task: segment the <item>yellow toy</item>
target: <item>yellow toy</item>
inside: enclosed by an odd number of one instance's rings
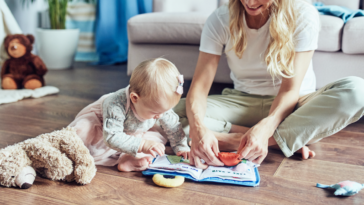
[[[185,179],[184,177],[180,176],[163,175],[159,174],[155,174],[152,179],[155,184],[159,186],[166,187],[177,187],[183,184]]]

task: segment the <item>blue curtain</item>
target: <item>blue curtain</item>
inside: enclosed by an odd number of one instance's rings
[[[98,0],[97,5],[97,14],[95,36],[96,51],[99,57],[97,64],[101,64],[108,65],[127,61],[128,48],[127,25],[127,21],[132,17],[139,14],[152,12],[152,6],[153,0]]]

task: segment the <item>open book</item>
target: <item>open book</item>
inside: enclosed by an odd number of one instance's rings
[[[246,160],[242,160],[238,165],[230,167],[225,166],[223,167],[219,167],[209,166],[207,169],[203,170],[190,165],[188,160],[184,160],[183,157],[172,155],[166,155],[162,156],[157,156],[147,170],[142,172],[145,175],[151,175],[158,174],[167,175],[182,176],[189,179],[200,182],[213,182],[234,184],[248,186],[258,186],[260,182],[260,178],[259,173],[257,167],[260,165],[258,165]]]

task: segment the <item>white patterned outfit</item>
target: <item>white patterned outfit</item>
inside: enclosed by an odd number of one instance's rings
[[[102,96],[100,99],[84,108],[76,117],[74,121],[69,126],[76,128],[79,135],[94,158],[97,165],[112,166],[118,164],[118,160],[122,153],[128,154],[139,157],[146,156],[142,153],[137,153],[140,145],[143,139],[150,140],[166,144],[167,140],[160,133],[153,130],[154,125],[159,124],[161,128],[166,134],[172,148],[175,153],[182,151],[190,151],[185,134],[179,121],[179,117],[172,109],[165,112],[161,118],[144,120],[140,119],[131,103],[129,96],[129,86],[114,93],[112,93]]]

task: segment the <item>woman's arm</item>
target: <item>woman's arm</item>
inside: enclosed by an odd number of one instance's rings
[[[291,114],[299,99],[299,90],[312,58],[314,51],[309,51],[305,52],[296,52],[294,63],[295,71],[295,76],[291,78],[282,78],[282,83],[278,94],[273,102],[268,116],[251,128],[243,137],[239,147],[238,152],[242,158],[244,158],[259,164],[264,160],[268,152],[268,145],[273,145],[275,141],[272,137],[274,132],[282,121],[289,115]]]
[[[186,110],[190,128],[190,137],[192,140],[190,163],[199,168],[204,168],[208,167],[200,162],[201,157],[208,165],[222,166],[224,164],[216,157],[219,151],[218,146],[218,141],[211,131],[206,128],[203,123],[203,120],[205,116],[207,97],[217,70],[219,60],[221,56],[200,52],[192,83],[186,99]]]

